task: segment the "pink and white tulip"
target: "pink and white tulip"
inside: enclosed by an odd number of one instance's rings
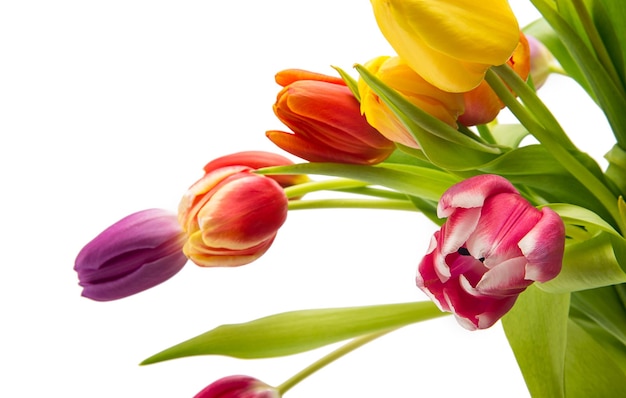
[[[534,282],[545,282],[557,276],[562,264],[565,236],[564,223],[554,211],[546,207],[537,209],[524,199],[508,180],[496,175],[480,175],[466,180],[449,188],[442,196],[437,209],[439,218],[447,217],[446,223],[433,236],[427,253],[419,264],[416,283],[443,311],[452,312],[463,327],[472,330],[489,328],[512,308],[519,294]]]

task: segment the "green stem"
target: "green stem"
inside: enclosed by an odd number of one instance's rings
[[[583,30],[586,34],[599,61],[604,67],[614,84],[621,85],[621,81],[599,33],[583,1],[579,0],[572,0],[572,4],[575,10],[579,20],[582,25]]]
[[[281,396],[297,384],[312,374],[338,359],[358,348],[388,333],[397,329],[396,327],[379,332],[366,335],[356,338],[315,362],[296,374],[280,385],[276,387]]]
[[[557,123],[558,129],[554,126],[555,119],[539,99],[509,67],[497,66],[488,71],[486,78],[488,83],[509,109],[528,130],[546,149],[567,170],[597,198],[611,215],[621,231],[626,231],[626,226],[621,219],[617,206],[617,199],[607,186],[603,184],[600,180],[565,147],[566,144],[573,151],[580,152],[573,144]],[[519,96],[528,108],[527,109],[519,103],[500,79],[501,77]],[[520,82],[525,87],[521,87]]]
[[[328,179],[330,180],[313,181],[295,185],[285,188],[284,191],[288,198],[300,197],[312,192],[324,190],[338,190],[356,188],[368,186],[368,183],[362,181],[349,179]]]
[[[368,186],[368,187],[347,188],[343,189],[338,189],[337,191],[369,196],[387,199],[402,200],[407,200],[407,195],[403,193],[386,189],[373,188]]]
[[[487,142],[491,144],[495,144],[497,143],[494,137],[491,132],[489,126],[483,124],[481,125],[477,125],[476,127],[481,137]]]
[[[554,116],[546,106],[539,98],[534,90],[533,91],[509,65],[494,66],[488,72],[489,78],[485,78],[493,89],[492,83],[501,81],[491,74],[495,72],[518,96],[523,102],[530,112],[539,121],[545,130],[550,132],[550,136],[560,142],[561,146],[570,149],[577,150],[575,146]],[[501,99],[508,105],[501,95],[505,95],[510,99],[516,100],[509,90],[502,85],[496,92]],[[506,89],[506,95],[503,89]]]
[[[419,211],[410,200],[384,200],[376,199],[372,200],[356,199],[322,199],[318,200],[291,200],[288,205],[289,210],[315,209],[328,208],[356,208],[379,209],[393,210],[414,211]]]

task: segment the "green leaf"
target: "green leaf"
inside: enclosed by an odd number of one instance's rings
[[[588,234],[595,235],[597,232],[602,231],[607,232],[621,239],[621,235],[609,224],[595,213],[585,208],[565,203],[564,203],[546,205],[559,214],[565,224],[583,228]]]
[[[356,68],[361,77],[391,110],[411,133],[429,160],[435,165],[444,169],[461,171],[473,169],[494,159],[502,150],[498,147],[482,142],[480,138],[476,136],[472,137],[465,135],[417,107],[397,92],[386,85],[364,68],[358,64]]]
[[[532,285],[521,294],[512,310],[502,318],[502,322],[506,336],[517,360],[531,395],[536,398],[544,397],[549,398],[557,398],[565,396],[563,379],[567,337],[567,326],[569,306],[569,294],[552,294],[544,292]]]
[[[622,357],[616,360],[614,356],[610,355],[611,349],[597,340],[577,322],[570,320],[568,323],[567,350],[565,366],[565,388],[568,396],[573,398],[602,397],[610,398],[623,396],[626,380],[626,375],[623,370],[626,358]]]
[[[389,163],[375,166],[352,165],[335,163],[303,163],[294,165],[265,168],[258,172],[265,174],[299,174],[337,176],[362,181],[370,184],[383,186],[399,192],[418,197],[427,200],[438,201],[444,191],[454,184],[460,181],[460,179],[440,170],[424,167]]]
[[[358,84],[356,80],[341,68],[334,66],[332,66],[340,75],[342,79],[343,79],[347,86],[358,101],[360,102],[360,94],[358,88]]]
[[[568,22],[550,5],[544,0],[530,0],[557,33],[567,48],[588,82],[594,96],[607,118],[614,134],[620,146],[626,147],[626,119],[623,114],[626,107],[626,94],[622,86],[614,82],[595,55]]]
[[[546,149],[544,145],[528,145],[507,152],[491,162],[478,168],[480,172],[501,175],[516,185],[528,187],[540,195],[546,202],[566,202],[590,209],[605,219],[611,219],[611,216],[593,194],[558,162]],[[586,165],[591,170],[595,169]]]
[[[618,293],[616,286],[608,286],[600,288],[581,291],[572,294],[571,299],[572,314],[570,316],[577,321],[587,319],[591,321],[601,329],[612,336],[620,343],[622,351],[626,350],[626,309]],[[592,336],[599,329],[586,327]],[[626,360],[622,365],[623,370],[626,371]]]
[[[611,59],[621,78],[622,86],[626,81],[626,54],[624,48],[624,43],[626,43],[626,24],[623,23],[626,21],[626,9],[623,2],[618,0],[608,1],[604,0],[600,1],[596,0],[590,1],[588,0],[595,25],[599,32],[603,42]]]
[[[142,365],[178,358],[199,355],[222,355],[240,358],[265,358],[295,354],[333,343],[363,335],[439,317],[447,314],[439,310],[432,302],[419,302],[343,308],[318,309],[287,312],[258,319],[247,323],[222,325],[212,330],[167,349],[143,361]]]
[[[619,191],[622,195],[626,195],[626,151],[616,144],[605,156],[609,163],[606,173],[607,178],[614,183]]]
[[[523,125],[519,124],[500,124],[498,123],[491,127],[491,132],[497,143],[500,145],[512,148],[517,148],[523,139],[530,134]]]

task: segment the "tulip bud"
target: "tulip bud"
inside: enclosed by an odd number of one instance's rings
[[[285,86],[279,93],[273,108],[277,117],[294,132],[269,131],[265,134],[274,144],[294,155],[312,162],[335,162],[357,164],[374,164],[382,162],[392,153],[396,146],[384,137],[375,129],[367,123],[366,119],[360,114],[358,102],[342,79],[306,71],[289,69],[277,74],[276,81]]]
[[[444,311],[452,312],[461,325],[470,330],[489,328],[512,308],[519,294],[535,281],[545,282],[557,276],[561,269],[564,249],[565,231],[563,222],[554,211],[546,207],[539,210],[526,201],[505,178],[495,175],[480,175],[468,179],[449,188],[442,196],[437,208],[438,216],[448,218],[439,231],[435,232],[426,255],[419,265],[416,279],[417,285]]]
[[[266,252],[286,218],[287,212],[287,198],[282,188],[274,179],[258,174],[253,173],[254,168],[234,165],[215,168],[209,167],[210,171],[194,184],[183,197],[179,205],[179,222],[189,237],[183,248],[183,252],[196,264],[202,266],[239,266],[252,262]]]
[[[489,85],[486,81],[482,81],[476,88],[468,92],[464,93],[465,111],[458,119],[459,123],[468,126],[488,123],[494,120],[505,105]],[[531,65],[531,58],[529,43],[525,35],[520,31],[520,40],[515,50],[507,62],[508,65],[525,81],[530,73]]]
[[[280,393],[275,388],[268,385],[257,379],[248,376],[238,375],[225,377],[214,382],[195,395],[194,398],[280,398]]]
[[[527,39],[529,44],[530,58],[530,75],[535,89],[539,89],[544,84],[548,77],[553,72],[556,63],[555,59],[551,52],[546,48],[544,44],[531,35],[527,35]]]
[[[400,57],[406,60],[408,66],[433,85],[443,90],[453,92],[466,92],[476,87],[483,79],[486,71],[490,66],[504,64],[510,56],[518,41],[519,26],[507,0],[484,0],[479,2],[452,0],[427,1],[419,0],[371,0],[375,17],[381,32]]]
[[[462,94],[445,92],[430,84],[408,66],[402,58],[396,57],[380,56],[366,63],[365,68],[389,87],[397,91],[417,107],[457,129],[456,119],[463,111],[464,107]],[[366,117],[368,122],[387,138],[392,141],[415,148],[420,148],[412,135],[393,112],[361,78],[358,82],[358,87],[361,98],[361,111]]]
[[[150,209],[131,214],[106,229],[84,247],[77,256],[74,269],[78,273],[79,283],[83,288],[82,295],[93,300],[102,301],[115,300],[132,295],[157,285],[169,279],[181,269],[188,260],[181,250],[185,241],[185,236],[176,219],[176,215],[162,209]]]

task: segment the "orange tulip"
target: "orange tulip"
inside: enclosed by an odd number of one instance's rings
[[[285,87],[280,91],[273,109],[277,117],[294,132],[269,131],[265,134],[273,143],[291,154],[313,162],[335,162],[357,164],[374,164],[382,162],[393,152],[396,146],[372,127],[360,113],[358,102],[342,79],[306,71],[290,69],[276,74],[276,81]]]

